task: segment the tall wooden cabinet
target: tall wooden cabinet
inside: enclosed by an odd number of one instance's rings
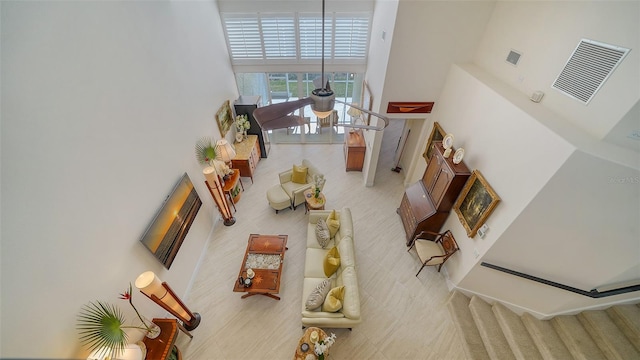
[[[452,157],[444,158],[444,151],[441,142],[434,142],[432,156],[421,180],[407,187],[403,196],[400,206],[397,211],[402,221],[406,235],[406,242],[409,247],[415,236],[422,231],[440,232],[442,226],[446,220],[458,196],[471,174],[464,162],[453,164]]]
[[[364,137],[361,130],[358,130],[353,132],[349,132],[345,134],[344,153],[345,157],[346,171],[362,171],[364,162],[366,147]]]
[[[253,116],[253,111],[261,106],[261,96],[240,96],[234,103],[236,115],[246,115],[250,123],[250,128],[246,133],[258,136],[257,137],[260,148],[260,153],[262,158],[267,158],[271,146],[268,131],[263,131]]]

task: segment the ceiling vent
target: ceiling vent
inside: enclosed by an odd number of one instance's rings
[[[559,90],[565,94],[586,104],[588,104],[596,93],[631,49],[623,48],[586,39],[582,39],[565,65],[565,67],[553,83],[552,87]]]
[[[519,52],[512,50],[511,49],[506,59],[507,62],[515,66],[518,62],[521,56],[521,55]]]

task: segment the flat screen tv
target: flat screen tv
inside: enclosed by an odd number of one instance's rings
[[[168,270],[169,269],[182,243],[202,204],[202,203],[187,173],[184,174],[167,197],[140,240]]]

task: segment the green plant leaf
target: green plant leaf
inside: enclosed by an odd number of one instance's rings
[[[77,327],[80,334],[80,341],[89,347],[91,351],[103,348],[107,349],[109,355],[115,357],[123,352],[128,341],[126,333],[120,328],[124,322],[124,317],[120,309],[113,305],[97,301],[85,305],[78,316],[78,323]]]
[[[196,157],[198,162],[203,165],[209,165],[212,160],[216,159],[217,155],[216,148],[214,144],[212,139],[208,137],[203,137],[196,142],[195,149]]]

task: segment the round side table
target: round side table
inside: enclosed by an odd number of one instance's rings
[[[314,197],[313,189],[308,189],[303,192],[305,199],[305,214],[310,210],[325,210],[326,197],[321,191],[318,198]]]
[[[310,327],[305,330],[303,335],[300,339],[294,356],[294,360],[306,360],[308,355],[312,355],[314,359],[318,359],[314,351],[314,345],[310,339],[312,331],[317,331],[319,340],[323,340],[327,338],[327,334],[321,329],[316,327]],[[328,350],[325,354],[325,359],[328,355]],[[303,344],[305,344],[309,347],[304,347]],[[306,348],[306,351],[303,351],[303,348]]]

